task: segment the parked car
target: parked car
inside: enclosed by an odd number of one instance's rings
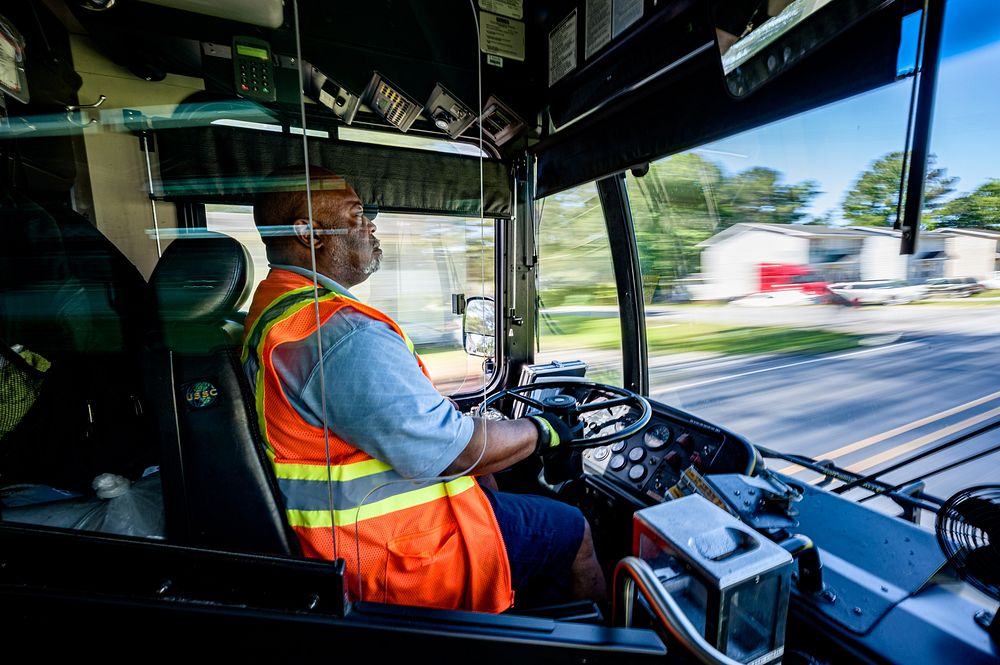
[[[732,300],[729,304],[737,306],[755,307],[778,306],[794,306],[812,304],[816,303],[818,296],[812,295],[799,290],[782,290],[756,293]]]
[[[981,284],[972,277],[952,277],[948,278],[936,278],[928,279],[924,284],[927,288],[927,293],[928,297],[967,297],[986,290],[985,286]]]
[[[986,289],[996,289],[1000,290],[1000,271],[996,271],[991,274],[991,276],[980,282]]]
[[[927,293],[927,287],[921,284],[915,285],[899,280],[871,280],[867,281],[836,283],[829,286],[830,290],[835,294],[844,298],[851,303],[862,305],[867,304],[902,304],[912,302],[924,298]]]

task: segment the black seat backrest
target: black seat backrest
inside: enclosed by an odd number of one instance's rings
[[[0,244],[0,339],[11,345],[18,344],[51,362],[36,401],[14,430],[4,436],[0,450],[0,484],[39,483],[87,493],[96,474],[109,472],[137,479],[155,460],[154,446],[146,446],[151,437],[141,386],[141,343],[145,317],[147,282],[116,246],[85,218],[63,205],[49,203],[44,207],[18,191],[0,192],[0,219],[4,224],[4,240]]]
[[[160,419],[163,452],[161,461],[168,539],[203,546],[273,554],[301,554],[297,539],[287,524],[278,490],[258,429],[253,393],[241,369],[240,356],[243,327],[239,306],[248,298],[253,277],[249,256],[241,244],[226,235],[207,233],[175,239],[163,254],[149,282],[156,301],[160,347],[151,380],[159,386],[159,405],[174,404]]]

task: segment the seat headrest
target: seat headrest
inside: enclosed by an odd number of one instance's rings
[[[204,323],[230,317],[249,296],[252,283],[252,265],[248,252],[240,243],[226,235],[214,233],[205,233],[195,237],[182,237],[173,241],[163,253],[150,279],[161,322],[174,323]]]

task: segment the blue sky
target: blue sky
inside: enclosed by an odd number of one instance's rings
[[[841,200],[860,172],[885,153],[903,150],[912,79],[904,79],[884,88],[705,146],[702,150],[706,158],[721,162],[732,172],[765,165],[783,172],[790,183],[810,179],[819,181],[823,193],[815,199],[809,212],[816,215],[831,210],[838,221]],[[942,60],[936,102],[931,149],[950,176],[958,176],[957,193],[969,192],[989,178],[1000,178],[1000,0],[948,0]]]

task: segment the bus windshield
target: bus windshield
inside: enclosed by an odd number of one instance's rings
[[[1000,67],[1000,45],[986,42],[974,24],[977,2],[949,2],[931,163],[926,174],[922,235],[915,255],[899,255],[899,232],[894,229],[910,89],[908,80],[657,161],[643,177],[626,177],[643,272],[651,396],[735,428],[758,444],[832,462],[865,475],[1000,413],[1000,397],[991,369],[1000,357],[993,331],[1000,329],[1000,291],[995,276],[1000,266],[1000,229],[997,200],[1000,171],[990,156],[1000,151],[1000,130],[988,118],[1000,109],[1000,96],[984,92],[975,72]],[[996,478],[1000,456],[993,452],[982,465],[943,472],[926,479],[930,494],[949,495],[959,487]],[[885,477],[893,485],[945,465],[960,453],[950,449]],[[992,442],[981,436],[963,444],[962,456],[988,450]],[[806,481],[818,482],[821,477],[787,463],[782,470]],[[950,289],[940,278],[956,278]],[[685,287],[697,277],[698,288]]]

